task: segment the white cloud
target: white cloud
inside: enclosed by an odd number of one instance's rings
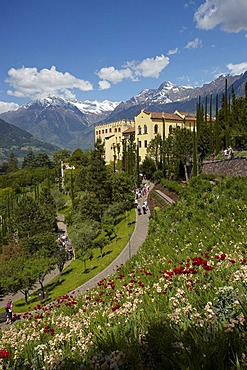
[[[13,110],[16,110],[21,107],[17,104],[13,102],[0,102],[0,113],[2,113]]]
[[[54,94],[62,96],[67,98],[76,96],[70,91],[76,88],[82,91],[93,90],[93,88],[90,82],[79,79],[67,72],[64,73],[57,71],[55,66],[53,66],[49,69],[43,69],[39,71],[35,67],[31,68],[27,68],[23,67],[19,69],[11,68],[8,72],[9,77],[5,81],[13,88],[8,90],[8,94],[13,96],[20,97],[27,97],[32,99],[44,97],[50,94]]]
[[[107,67],[102,68],[96,73],[101,80],[99,83],[100,88],[109,88],[110,86],[109,84],[116,84],[121,82],[125,79],[132,79],[130,80],[135,81],[142,77],[147,77],[158,78],[160,74],[163,70],[169,63],[169,58],[162,54],[153,58],[147,58],[141,61],[129,61],[124,64],[121,69],[117,69],[113,66]],[[107,85],[106,82],[110,83]]]
[[[101,90],[105,90],[110,88],[111,86],[110,82],[109,82],[105,80],[100,80],[98,84],[99,84],[99,89]]]
[[[227,66],[228,69],[230,70],[231,74],[236,75],[238,75],[244,73],[247,69],[247,62],[241,62],[243,63],[235,64],[229,63]]]
[[[176,49],[170,49],[167,54],[168,55],[173,55],[178,53],[178,48],[174,48]]]
[[[201,29],[208,30],[215,28],[217,25],[221,25],[221,30],[229,32],[238,32],[242,30],[247,30],[247,0],[207,0],[199,7],[194,15],[194,19],[197,23],[197,27]]]
[[[154,57],[156,58],[147,58],[140,62],[133,62],[132,66],[135,76],[159,78],[160,73],[162,72],[165,67],[169,64],[169,58],[162,54],[159,56]]]
[[[202,41],[198,38],[196,38],[192,41],[188,42],[186,46],[185,47],[185,48],[192,49],[200,47],[202,45]]]
[[[127,78],[131,78],[132,74],[131,70],[128,68],[126,68],[119,70],[112,66],[108,67],[105,67],[101,68],[99,72],[96,73],[100,79],[107,81],[111,83],[116,84],[123,81],[123,80]]]

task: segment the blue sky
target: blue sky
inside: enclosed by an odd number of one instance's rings
[[[222,74],[240,74],[247,70],[247,0],[104,0],[1,0],[0,5],[1,20],[0,25],[0,112],[18,107],[32,100],[52,94],[68,98],[76,98],[80,100],[99,100],[126,101],[144,89],[158,88],[161,83],[168,81],[178,85],[201,86]]]

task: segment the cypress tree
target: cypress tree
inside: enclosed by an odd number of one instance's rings
[[[210,118],[209,116],[210,122],[210,138],[209,149],[210,153],[213,153],[214,149],[213,136],[212,119],[212,93],[210,96]]]
[[[227,148],[230,144],[230,131],[229,126],[228,103],[227,85],[227,78],[225,81],[225,104],[224,108],[225,120],[225,125],[226,129],[225,136],[225,144]]]
[[[126,164],[127,156],[126,141],[126,139],[123,139],[122,142],[122,146],[123,150],[122,155],[122,169],[123,171],[127,171],[127,162]]]
[[[215,130],[215,147],[216,155],[219,154],[220,150],[220,141],[219,124],[219,120],[218,103],[218,93],[216,96],[216,113]]]
[[[205,98],[205,112],[204,121],[206,125],[207,123],[207,103],[208,105],[207,99],[207,95]]]
[[[136,158],[137,156],[136,160],[137,176],[137,188],[140,188],[140,173],[139,158],[139,145],[137,145],[136,152]]]
[[[196,135],[195,124],[194,122],[193,133],[193,161],[192,176],[197,176],[197,150]]]

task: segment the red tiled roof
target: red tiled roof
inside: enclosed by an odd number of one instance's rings
[[[124,133],[122,134],[134,133],[135,131],[135,127],[130,127],[121,133]]]
[[[183,119],[176,114],[172,113],[164,113],[165,119],[168,120],[183,121]]]
[[[196,119],[196,113],[184,112],[180,112],[181,114],[185,116],[185,118],[192,119]]]
[[[149,112],[145,111],[143,112],[151,116],[151,119],[161,119],[166,118],[164,119],[168,120],[182,121],[182,118],[177,115],[172,113],[160,112]]]

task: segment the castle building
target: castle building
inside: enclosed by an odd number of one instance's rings
[[[196,120],[196,114],[176,111],[174,113],[156,112],[149,112],[142,109],[141,112],[134,117],[134,121],[119,121],[96,126],[95,131],[95,140],[101,138],[105,143],[105,159],[106,163],[109,163],[115,159],[121,159],[122,155],[122,139],[128,139],[131,134],[135,136],[135,141],[139,148],[140,163],[144,160],[147,152],[147,148],[151,140],[155,138],[159,133],[162,139],[166,139],[173,128],[186,128],[193,131]]]
[[[124,120],[120,120],[99,125],[95,127],[95,141],[100,138],[105,145],[105,160],[107,164],[114,161],[114,154],[118,160],[122,160],[122,141],[124,138],[124,132],[129,129],[134,127],[134,121]]]

